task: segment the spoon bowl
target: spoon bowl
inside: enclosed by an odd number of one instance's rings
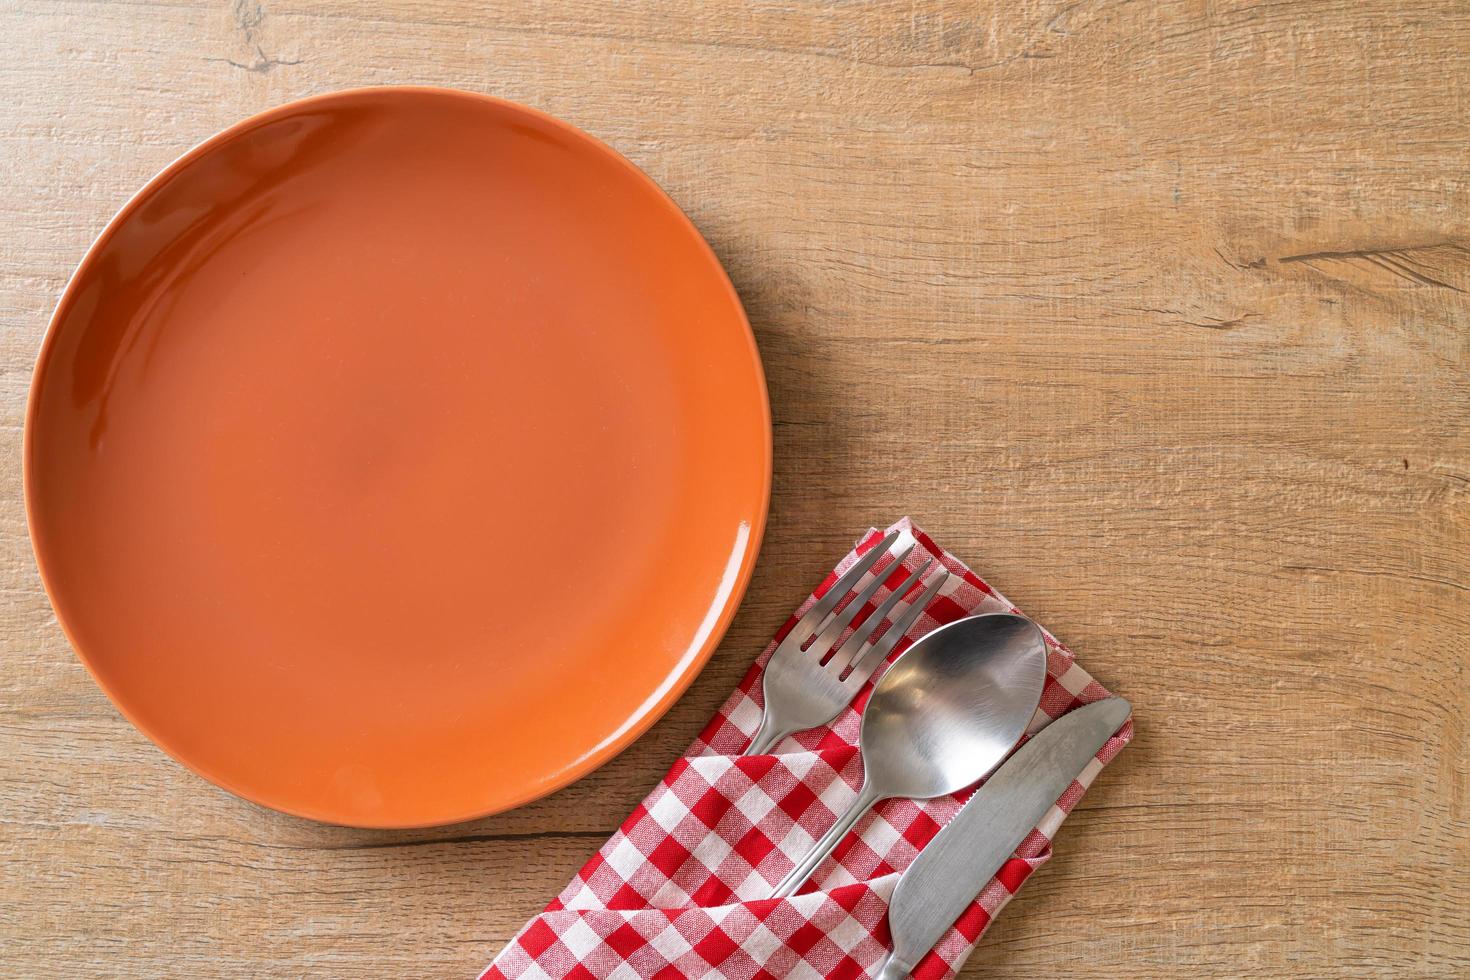
[[[865,709],[859,737],[865,783],[850,807],[775,889],[774,897],[791,896],[867,810],[883,799],[895,797],[926,799],[956,793],[992,772],[1019,741],[1039,704],[1046,668],[1045,639],[1039,627],[1028,619],[1010,614],[987,614],[960,619],[925,635],[891,665],[878,682]]]
[[[984,776],[1016,745],[1036,710],[1045,676],[1045,638],[1036,624],[1017,615],[995,614],[961,619],[926,635],[892,665],[873,692],[863,715],[860,738],[867,782],[882,788],[885,797],[931,798],[957,792]]]

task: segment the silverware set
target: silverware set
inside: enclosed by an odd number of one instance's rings
[[[959,619],[923,635],[878,679],[862,715],[859,744],[865,778],[857,797],[775,888],[773,898],[793,895],[869,809],[887,798],[929,799],[952,794],[991,776],[900,877],[889,907],[893,952],[879,974],[880,980],[903,978],[950,926],[1130,713],[1128,702],[1114,698],[1080,708],[1054,722],[1013,753],[1037,709],[1046,675],[1046,640],[1037,624],[1015,614],[986,614]],[[949,575],[942,570],[924,585],[931,558],[909,573],[871,613],[854,623],[886,581],[895,576],[916,545],[909,535],[893,532],[863,555],[798,621],[774,651],[764,674],[765,713],[746,755],[766,753],[787,735],[827,723],[845,709],[940,591]]]

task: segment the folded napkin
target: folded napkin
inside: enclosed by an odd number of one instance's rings
[[[856,796],[862,778],[856,740],[868,688],[830,726],[798,734],[777,746],[777,754],[740,758],[762,714],[762,671],[776,645],[800,615],[884,534],[871,529],[785,625],[688,751],[560,894],[516,935],[482,975],[481,980],[561,978],[624,980],[783,980],[787,978],[862,978],[874,971],[888,951],[887,904],[900,873],[961,805],[970,791],[931,801],[887,800],[863,818],[795,897],[768,899],[774,886]],[[956,974],[991,921],[1031,873],[1050,857],[1050,840],[1097,774],[1132,738],[1131,720],[1116,733],[915,971],[918,980],[936,980]],[[919,544],[904,564],[911,569],[932,556],[952,574],[945,588],[899,644],[895,656],[917,638],[943,624],[973,613],[1019,611],[905,518],[891,528],[909,531]],[[1030,734],[1074,708],[1109,696],[1048,633],[1047,679]],[[902,578],[891,575],[871,604],[876,606]]]

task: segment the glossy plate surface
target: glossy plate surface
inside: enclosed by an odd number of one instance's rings
[[[760,361],[738,299],[713,254],[679,209],[637,168],[584,133],[533,110],[477,95],[428,89],[371,89],[318,97],[270,111],[224,132],[176,162],[127,205],[88,253],[60,302],[38,362],[25,433],[27,515],[44,582],[74,648],[121,710],[165,750],[216,784],[278,810],[362,827],[435,825],[503,810],[557,789],[609,758],[649,726],[687,686],[725,630],[752,571],[769,499],[771,429]]]

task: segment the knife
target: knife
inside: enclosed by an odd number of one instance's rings
[[[936,835],[901,876],[890,901],[889,920],[894,949],[876,976],[878,980],[902,980],[917,965],[1009,858],[1088,763],[1131,714],[1131,705],[1122,698],[1111,698],[1081,707],[1054,721],[1017,750]]]

